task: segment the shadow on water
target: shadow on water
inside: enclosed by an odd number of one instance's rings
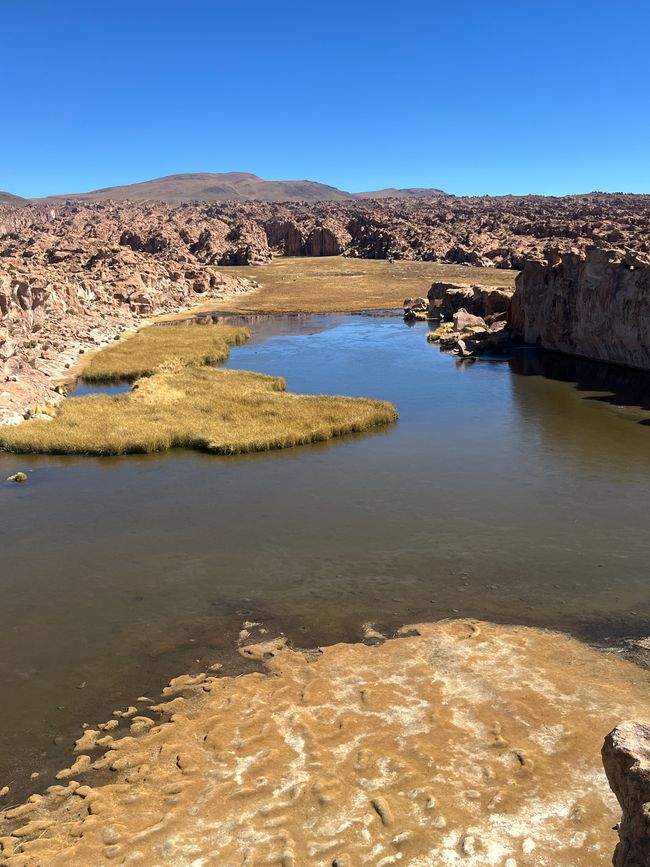
[[[515,350],[509,359],[509,365],[512,372],[519,376],[540,376],[553,380],[574,385],[578,392],[596,392],[585,396],[585,399],[609,404],[616,407],[627,407],[637,411],[641,414],[650,413],[650,373],[637,370],[529,347]],[[650,426],[650,417],[641,417],[638,423]]]
[[[86,383],[81,377],[69,392],[69,397],[81,397],[93,394],[104,394],[114,396],[127,393],[132,389],[133,383],[129,382],[107,383],[94,383],[96,382]]]

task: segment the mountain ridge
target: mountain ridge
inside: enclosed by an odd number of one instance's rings
[[[6,191],[0,191],[0,204],[17,205],[26,205],[30,203],[30,200],[17,195],[15,195]]]
[[[356,193],[351,193],[316,181],[302,180],[268,181],[252,173],[240,172],[208,173],[197,172],[168,175],[133,184],[112,186],[80,193],[60,194],[29,200],[33,202],[50,202],[66,200],[93,201],[159,201],[171,204],[179,204],[198,201],[233,201],[237,202],[254,201],[278,202],[289,201],[349,201],[379,198],[417,198],[447,196],[443,191],[432,188],[409,188],[402,190],[394,188]]]

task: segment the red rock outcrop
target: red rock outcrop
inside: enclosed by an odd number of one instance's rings
[[[120,212],[102,206],[96,209],[74,208],[61,211],[35,212],[36,222],[24,223],[22,213],[0,240],[0,423],[18,423],[30,407],[58,401],[52,385],[77,361],[79,354],[97,348],[138,324],[141,316],[193,306],[199,296],[207,293],[215,297],[248,288],[248,281],[227,275],[203,261],[222,257],[227,250],[243,250],[243,259],[256,249],[266,249],[266,236],[258,226],[227,238],[227,231],[217,231],[214,256],[205,254],[209,244],[203,243],[195,256],[190,249],[194,237],[209,230],[201,229],[182,238],[183,227],[171,225],[144,213]]]
[[[650,256],[629,252],[594,247],[563,254],[551,252],[548,259],[528,261],[517,279],[510,315],[510,325],[527,342],[548,349],[597,360],[621,364],[646,370],[650,369]]]
[[[442,316],[447,319],[451,318],[456,312],[463,309],[474,315],[483,317],[501,314],[507,314],[514,290],[485,286],[444,282],[433,282],[428,294],[430,317]]]
[[[334,220],[327,220],[321,225],[315,226],[309,234],[305,243],[305,255],[310,256],[332,256],[341,255],[346,249],[351,240],[351,236],[346,229]]]
[[[286,256],[295,257],[304,255],[304,248],[305,240],[304,235],[301,229],[294,220],[290,219],[273,218],[264,225],[269,245],[272,249]]]
[[[612,862],[615,867],[646,867],[650,862],[650,725],[626,720],[607,735],[602,750],[602,760],[609,783],[620,804],[622,815],[618,828],[619,840]]]

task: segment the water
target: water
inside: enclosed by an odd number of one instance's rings
[[[228,366],[284,375],[292,392],[362,395],[392,400],[401,412],[398,424],[374,433],[276,453],[222,458],[182,450],[159,456],[95,459],[0,456],[0,479],[22,468],[30,474],[27,484],[0,483],[2,629],[0,633],[0,687],[4,696],[0,744],[0,785],[11,781],[19,794],[32,770],[43,773],[33,790],[48,781],[50,769],[67,764],[69,743],[83,722],[96,723],[142,694],[154,694],[172,675],[224,660],[227,671],[241,671],[245,664],[233,649],[243,619],[263,620],[273,634],[283,630],[296,644],[309,645],[361,638],[365,621],[388,630],[404,622],[465,615],[562,629],[594,640],[650,634],[650,591],[647,566],[650,553],[650,376],[523,349],[513,359],[461,363],[426,342],[426,323],[408,327],[396,316],[254,317],[254,340],[233,352]]]
[[[71,391],[70,396],[79,397],[90,394],[95,394],[99,393],[103,394],[114,395],[122,394],[128,392],[131,388],[131,383],[102,383],[98,384],[92,383],[89,384],[80,379]]]

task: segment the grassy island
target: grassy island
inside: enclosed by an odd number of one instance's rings
[[[134,337],[98,353],[83,372],[84,378],[104,381],[138,378],[130,392],[115,396],[100,394],[66,399],[52,420],[31,420],[17,427],[0,428],[0,448],[17,453],[112,455],[155,452],[177,447],[193,448],[220,454],[233,454],[282,448],[315,442],[389,423],[398,418],[395,406],[385,401],[333,396],[304,396],[287,393],[284,379],[251,372],[219,369],[207,365],[210,361],[226,359],[229,347],[248,338],[248,330],[217,326],[191,325],[171,327],[155,326],[144,329]]]

